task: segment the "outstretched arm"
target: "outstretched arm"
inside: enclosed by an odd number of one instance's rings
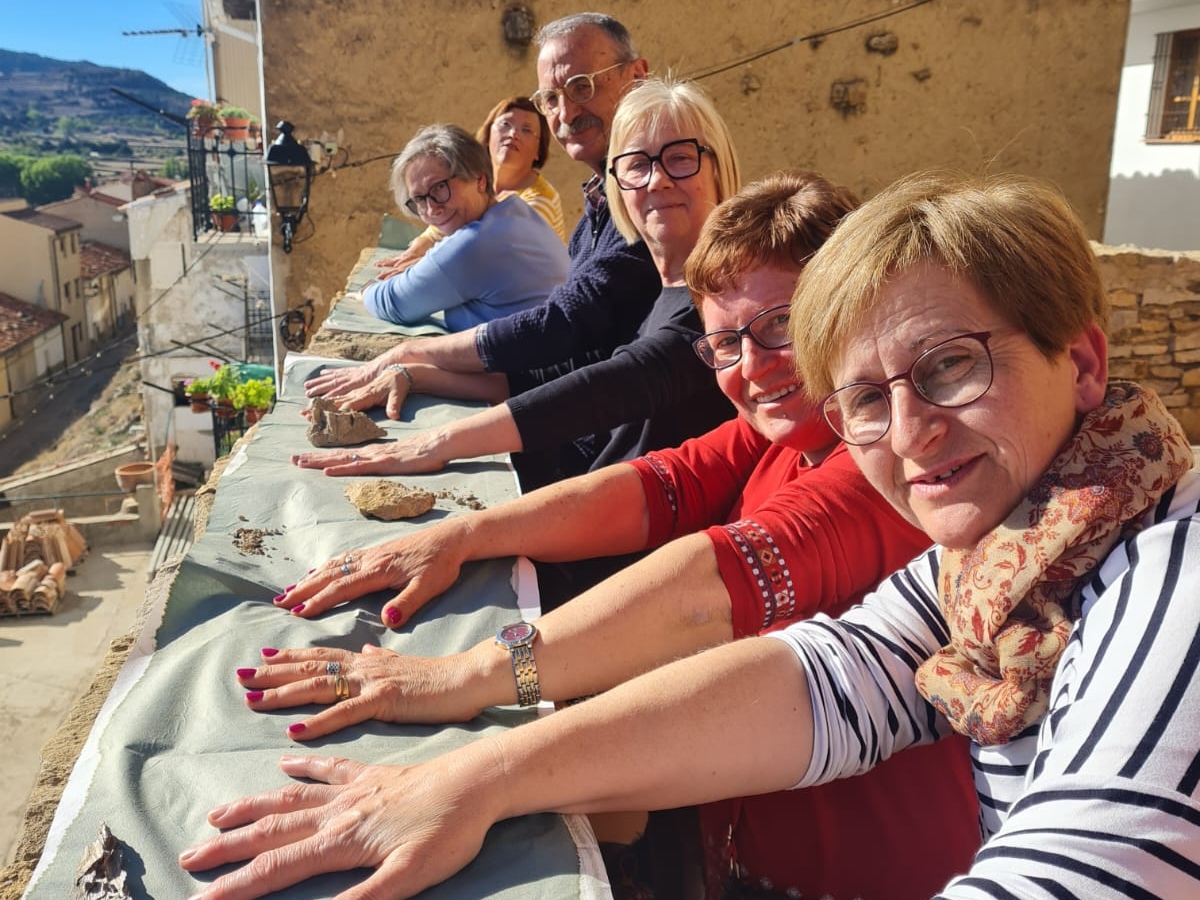
[[[543,699],[561,701],[597,693],[662,664],[733,639],[730,599],[721,578],[711,540],[699,534],[676,540],[538,620],[539,635],[534,650]],[[518,702],[509,654],[488,638],[464,653],[438,658],[409,657],[368,645],[361,654],[333,648],[303,648],[272,651],[257,669],[238,670],[238,680],[248,691],[246,701],[251,710],[266,711],[310,704],[332,704],[319,713],[288,726],[287,735],[296,740],[310,740],[369,719],[399,722],[448,722],[469,720],[488,707]],[[337,704],[327,664],[335,661],[350,685],[351,699]]]
[[[522,555],[549,561],[564,561],[631,552],[645,547],[649,528],[646,499],[639,476],[631,466],[615,465],[596,472],[559,482],[499,506],[450,518],[407,536],[373,547],[349,553],[356,561],[350,574],[341,573],[342,556],[316,569],[275,600],[277,604],[307,617],[374,591],[396,589],[400,592],[384,608],[384,622],[395,628],[402,624],[423,604],[453,584],[464,561]]]
[[[576,706],[413,767],[369,767],[343,760],[285,757],[281,765],[289,775],[316,781],[228,803],[209,814],[210,825],[229,830],[180,855],[183,868],[198,872],[234,861],[254,862],[216,880],[193,900],[247,900],[327,871],[374,867],[357,896],[402,899],[451,876],[476,856],[489,826],[500,820],[537,811],[587,812],[669,807],[781,789],[797,782],[806,770],[812,742],[812,723],[805,679],[795,655],[780,642],[752,639],[729,644],[663,667]]]

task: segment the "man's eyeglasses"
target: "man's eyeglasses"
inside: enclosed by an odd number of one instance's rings
[[[790,343],[790,306],[785,304],[770,308],[756,315],[743,328],[718,330],[704,334],[693,342],[693,347],[697,355],[704,364],[715,370],[725,369],[738,363],[742,357],[743,337],[748,336],[761,347],[768,350],[781,348]]]
[[[862,446],[879,441],[890,429],[892,384],[906,380],[927,403],[942,408],[961,407],[982,397],[992,385],[993,366],[987,342],[994,333],[986,331],[956,336],[931,346],[920,354],[906,371],[879,382],[856,382],[835,390],[823,400],[822,412],[833,431],[847,444]]]
[[[658,163],[664,173],[672,179],[684,179],[694,176],[700,170],[702,154],[714,152],[710,148],[703,145],[695,138],[674,141],[663,145],[659,153],[653,156],[643,151],[633,151],[621,154],[611,160],[610,171],[621,190],[635,190],[646,187],[651,180],[654,164]]]
[[[594,97],[596,89],[595,80],[598,76],[621,66],[628,65],[629,61],[616,63],[593,73],[576,75],[568,78],[561,88],[549,88],[536,90],[530,98],[536,108],[545,116],[557,115],[560,108],[561,101],[564,96],[574,104],[584,104]]]
[[[445,204],[450,198],[452,189],[449,178],[433,184],[425,194],[413,194],[405,203],[406,208],[415,215],[420,216],[420,209],[427,208],[431,204]]]

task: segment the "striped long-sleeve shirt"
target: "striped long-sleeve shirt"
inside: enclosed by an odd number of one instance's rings
[[[1049,710],[1040,723],[1007,745],[971,747],[986,841],[970,872],[952,882],[941,896],[949,898],[1087,898],[1200,898],[1200,476],[1194,470],[1148,514],[1141,531],[1113,549],[1082,591],[1082,612],[1053,680]],[[860,772],[909,745],[931,742],[948,731],[948,725],[915,690],[914,669],[949,638],[936,598],[938,553],[936,547],[893,576],[860,605],[837,620],[819,616],[771,636],[791,645],[806,672],[812,696],[815,734],[812,763],[799,788]]]

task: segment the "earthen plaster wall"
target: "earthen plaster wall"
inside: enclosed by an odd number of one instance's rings
[[[730,0],[725,3],[613,0],[598,7],[625,22],[654,71],[698,75],[799,38],[890,11],[892,16],[794,44],[700,80],[732,127],[747,180],[786,166],[813,168],[868,197],[902,174],[934,166],[993,172],[1015,171],[1045,177],[1061,186],[1095,238],[1102,234],[1113,124],[1128,11],[1128,0],[932,0],[918,5],[900,0]],[[419,126],[443,120],[474,128],[497,98],[536,89],[535,48],[506,45],[501,17],[518,2],[491,0],[260,0],[267,123],[290,119],[300,140],[337,138],[334,170],[314,179],[309,216],[290,257],[275,251],[276,285],[284,284],[290,308],[311,297],[321,315],[365,246],[374,245],[383,212],[395,212],[387,184],[389,162]],[[545,173],[561,192],[569,219],[579,215],[578,185],[589,174],[555,147]],[[589,6],[564,0],[523,0],[536,26]],[[840,109],[831,102],[835,92],[848,98]],[[884,52],[866,48],[870,36]]]

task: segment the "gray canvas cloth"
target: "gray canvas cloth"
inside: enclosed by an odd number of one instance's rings
[[[391,523],[364,519],[342,495],[348,480],[290,466],[288,455],[307,449],[301,384],[320,364],[315,359],[288,357],[281,399],[250,442],[244,442],[220,479],[206,532],[187,556],[169,590],[161,616],[152,615],[97,723],[72,777],[27,899],[56,900],[71,896],[76,864],[104,821],[124,844],[132,896],[168,900],[189,896],[214,875],[191,876],[175,862],[180,851],[215,833],[205,820],[207,810],[234,797],[279,787],[289,780],[277,767],[280,755],[301,752],[343,756],[367,762],[406,763],[428,758],[486,734],[528,720],[532,712],[497,708],[462,727],[403,726],[370,722],[300,746],[285,737],[285,728],[315,707],[256,714],[245,707],[234,670],[259,664],[259,648],[328,645],[358,650],[368,640],[402,653],[432,655],[464,650],[519,617],[516,573],[532,570],[509,559],[470,564],[455,587],[417,613],[399,633],[384,628],[378,619],[384,593],[344,606],[309,621],[274,608],[269,599],[321,561],[464,511],[454,500],[439,499],[433,511],[418,519]],[[503,822],[491,829],[481,855],[457,877],[421,895],[428,898],[586,898],[607,896],[605,884],[580,870],[601,871],[590,832],[576,820],[542,814]],[[517,495],[515,480],[504,456],[463,463],[437,475],[396,477],[406,483],[473,496],[490,506]],[[405,406],[403,423],[380,419],[390,438],[471,412],[472,407],[416,398]],[[363,877],[359,872],[324,876],[271,896],[299,900],[329,898]],[[239,551],[232,537],[240,527],[264,530],[262,554]],[[536,588],[521,606],[536,605]]]
[[[367,310],[361,298],[361,290],[377,277],[380,271],[376,264],[379,260],[396,255],[396,250],[380,247],[375,249],[364,263],[352,273],[347,283],[346,292],[333,307],[322,326],[326,329],[348,332],[403,335],[411,337],[446,334],[448,330],[445,324],[444,313],[438,312],[423,321],[410,325],[394,324],[379,319]]]

